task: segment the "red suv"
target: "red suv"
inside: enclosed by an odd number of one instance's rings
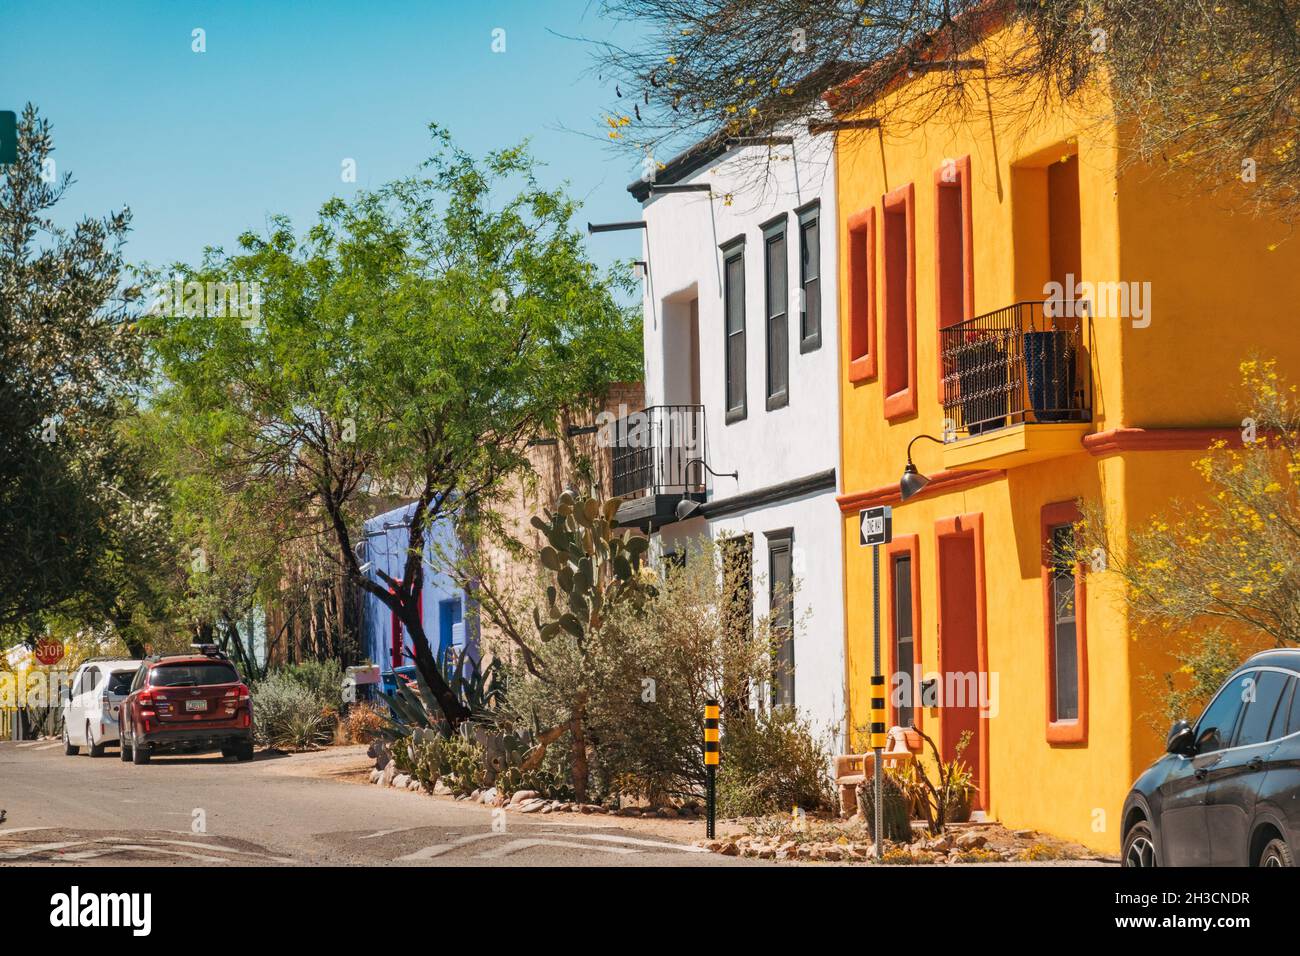
[[[220,750],[223,756],[247,762],[253,755],[252,709],[250,691],[230,661],[213,645],[195,645],[197,654],[146,658],[136,673],[120,712],[121,760],[146,764],[155,752],[192,753]]]

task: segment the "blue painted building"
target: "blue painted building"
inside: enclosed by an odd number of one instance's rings
[[[423,587],[420,596],[423,627],[435,654],[440,656],[450,649],[460,650],[468,645],[470,657],[478,658],[476,631],[466,620],[467,597],[448,575],[439,570],[447,557],[455,557],[459,544],[451,520],[439,520],[433,525],[426,537]],[[359,549],[363,563],[369,562],[368,578],[386,588],[378,570],[398,580],[403,574],[409,539],[409,521],[416,505],[412,503],[366,520],[364,543]],[[411,667],[414,663],[414,654],[410,638],[398,619],[378,597],[367,592],[363,595],[362,630],[368,658],[386,675],[390,675],[394,667]],[[386,676],[385,684],[391,684],[391,677]]]

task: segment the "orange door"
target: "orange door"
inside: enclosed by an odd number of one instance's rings
[[[982,736],[985,730],[980,714],[988,683],[983,671],[983,580],[976,526],[967,519],[951,519],[939,524],[937,544],[938,590],[939,686],[937,690],[940,707],[941,751],[945,761],[954,759],[958,742],[964,732],[969,731],[972,737],[960,757],[971,770],[980,789],[972,803],[974,808],[987,809],[984,784],[986,747]]]

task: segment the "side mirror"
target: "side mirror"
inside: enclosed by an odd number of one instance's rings
[[[1194,749],[1194,733],[1193,728],[1187,720],[1179,720],[1173,724],[1167,736],[1166,745],[1166,751],[1171,754],[1190,755]]]

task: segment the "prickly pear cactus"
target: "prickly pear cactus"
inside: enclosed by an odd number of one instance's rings
[[[882,796],[882,826],[885,840],[894,843],[910,843],[912,835],[908,802],[900,787],[890,774],[885,773],[881,782]],[[871,837],[875,840],[874,780],[869,778],[857,788],[859,808]],[[868,755],[867,760],[873,759]]]
[[[534,608],[534,620],[542,641],[549,641],[564,631],[581,640],[600,626],[611,606],[623,601],[640,602],[654,593],[654,588],[638,574],[650,541],[643,535],[620,531],[616,515],[621,499],[613,498],[601,503],[597,498],[566,492],[559,497],[555,511],[544,510],[545,517],[532,517],[532,523],[547,539],[538,554],[541,565],[554,577],[546,590],[547,606],[544,613]]]

